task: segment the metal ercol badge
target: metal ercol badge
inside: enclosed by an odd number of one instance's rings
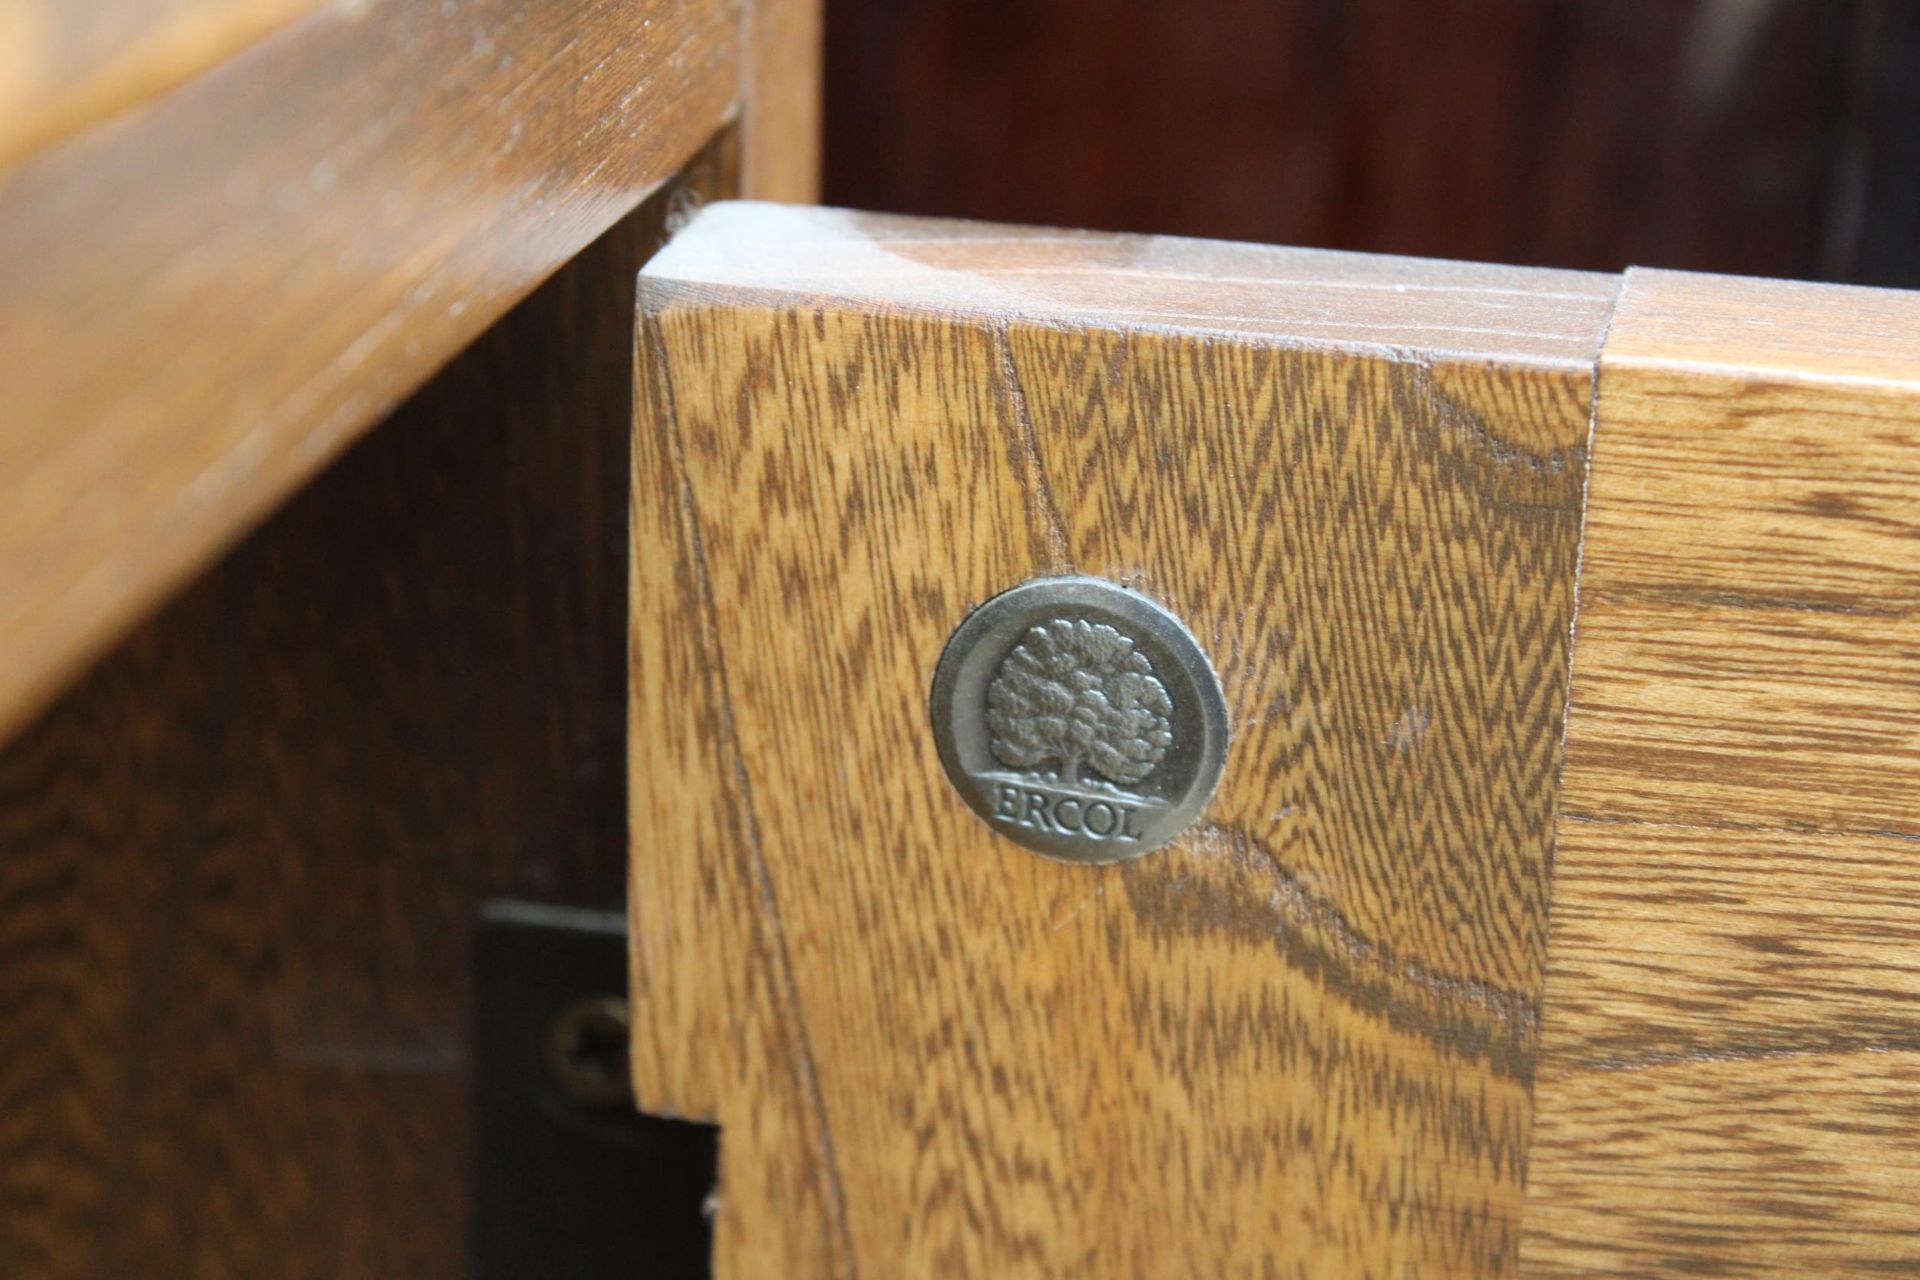
[[[1099,864],[1133,859],[1172,840],[1200,814],[1220,778],[1227,746],[1227,715],[1217,676],[1195,639],[1176,617],[1143,595],[1100,578],[1075,576],[1033,579],[992,598],[968,616],[952,634],[936,668],[931,693],[932,722],[941,759],[959,794],[996,831],[1040,853],[1063,860]]]

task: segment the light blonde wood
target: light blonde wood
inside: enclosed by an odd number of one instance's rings
[[[1920,748],[1920,295],[1635,271],[1630,275],[1603,351],[1553,908],[1554,919],[1524,1266],[1531,1275],[1846,1274],[1920,1267],[1920,806],[1913,787]]]
[[[642,1108],[720,1121],[717,1260],[720,1275],[1504,1275],[1516,1260],[1546,920],[1546,881],[1593,362],[1613,287],[1600,277],[1135,238],[1062,235],[748,205],[709,208],[644,274],[637,353],[631,753],[634,1063]],[[1001,841],[971,814],[939,770],[926,713],[927,684],[946,636],[972,603],[1036,574],[1071,569],[1132,582],[1185,617],[1220,668],[1236,734],[1219,794],[1190,835],[1132,865],[1058,865]]]
[[[319,468],[446,359],[687,160],[736,106],[740,15],[731,1],[567,0],[541,5],[472,0],[461,4],[333,5],[130,114],[32,156],[0,180],[0,615],[0,734],[15,726],[143,609]]]
[[[749,9],[745,51],[746,75],[742,129],[742,191],[749,198],[807,204],[818,200],[820,167],[822,20],[823,0],[744,0]]]
[[[319,7],[320,0],[9,0],[0,6],[0,165],[11,163],[26,152],[148,100],[244,48],[280,26]]]

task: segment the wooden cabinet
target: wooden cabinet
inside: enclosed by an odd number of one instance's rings
[[[642,274],[638,329],[630,753],[636,1082],[642,1105],[720,1122],[719,1274],[1264,1275],[1846,1274],[1920,1264],[1920,877],[1904,852],[1920,832],[1909,785],[1920,737],[1911,598],[1920,582],[1920,296],[1648,271],[1613,277],[1161,239],[1043,232],[751,204],[705,210]],[[1027,852],[976,816],[941,770],[926,699],[941,646],[971,608],[1022,581],[1070,572],[1123,582],[1184,619],[1219,671],[1233,734],[1223,781],[1200,820],[1172,845],[1118,866],[1069,865]]]
[[[1920,736],[1920,298],[1910,294],[1639,270],[1612,275],[910,219],[816,208],[819,6],[806,0],[21,1],[0,18],[0,455],[0,1278],[451,1277],[473,1274],[475,906],[498,895],[630,911],[632,1068],[639,1107],[719,1125],[714,1260],[720,1276],[1457,1276],[1867,1274],[1920,1268],[1920,810],[1909,797]],[[1211,660],[1229,743],[1217,790],[1178,839],[1133,861],[1073,866],[1022,848],[970,807],[942,768],[929,691],[942,650],[969,612],[1010,586],[1069,573],[1103,579],[1169,612]],[[1405,25],[1349,88],[1427,55]]]

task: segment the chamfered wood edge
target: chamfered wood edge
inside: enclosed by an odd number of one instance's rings
[[[10,734],[170,588],[231,543],[545,277],[655,189],[737,114],[740,20],[732,0],[683,5],[642,24],[650,0],[572,0],[535,9],[492,1],[451,10],[435,5],[332,6],[285,27],[154,102],[33,155],[0,178],[0,297],[13,319],[0,339],[0,380],[10,396],[0,446],[0,737]]]
[[[1745,382],[1771,380],[1794,383],[1860,384],[1862,388],[1920,386],[1920,293],[1905,290],[1633,267],[1622,275],[1618,304],[1599,358],[1602,380],[1608,368],[1640,368],[1732,377]]]
[[[750,199],[808,204],[818,199],[821,137],[823,29],[823,0],[745,0],[741,194]]]
[[[1616,292],[1617,278],[1600,274],[1130,234],[1086,232],[788,206],[741,200],[706,206],[641,273],[642,308],[687,305],[792,305],[798,300],[894,312],[983,317],[1041,325],[1148,330],[1258,340],[1292,348],[1361,351],[1401,358],[1561,369],[1591,375]]]

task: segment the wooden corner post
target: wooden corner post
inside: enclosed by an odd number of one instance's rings
[[[711,207],[643,275],[637,345],[631,728],[635,1069],[642,1108],[721,1124],[718,1275],[1502,1274],[1516,1258],[1545,955],[1548,883],[1595,361],[1615,282],[1605,277],[1140,238],[1034,232],[754,205]],[[1124,583],[1184,621],[1219,672],[1232,731],[1222,782],[1199,820],[1170,845],[1120,866],[1067,865],[1018,847],[973,813],[942,771],[927,707],[941,648],[973,607],[1016,583],[1069,571]]]

